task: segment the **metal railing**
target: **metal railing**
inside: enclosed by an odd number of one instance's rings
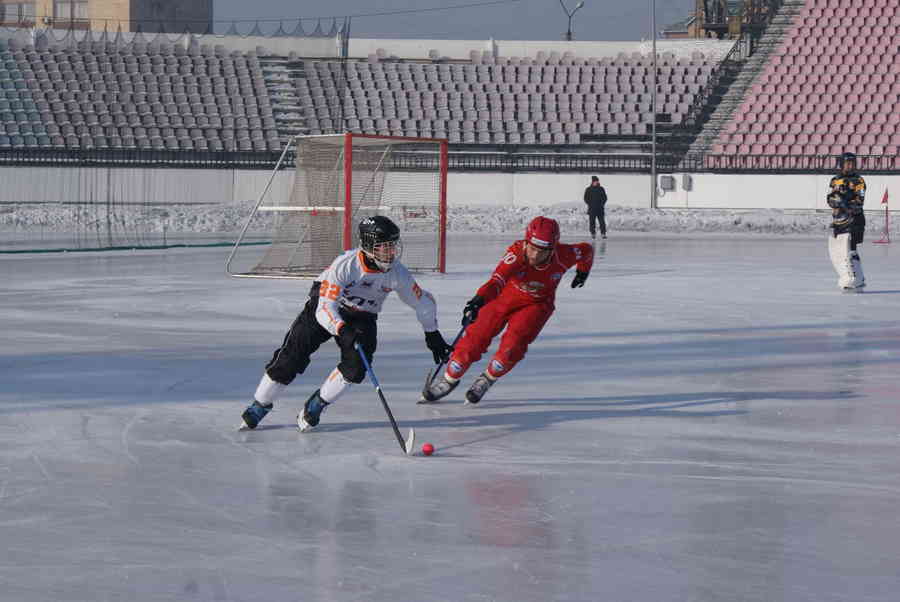
[[[144,167],[151,168],[260,169],[270,171],[276,164],[281,152],[148,150],[126,149],[55,149],[18,148],[0,150],[0,166]],[[449,157],[449,170],[460,172],[587,172],[651,173],[651,156],[649,152],[609,153],[550,146],[516,147],[507,151],[487,145],[482,149],[472,146],[451,146]],[[659,172],[780,173],[832,173],[837,167],[838,155],[799,155],[683,154],[681,147],[662,147],[656,158]],[[437,169],[438,157],[436,153],[397,150],[392,156],[393,169],[410,171]],[[900,155],[858,155],[858,165],[862,173],[900,174]],[[292,168],[295,161],[291,152],[287,154],[284,168]]]
[[[696,172],[743,173],[833,173],[838,169],[839,155],[787,155],[765,154],[746,155],[734,154],[698,154],[686,156],[678,167],[678,171]],[[892,174],[900,174],[900,155],[857,155],[858,170],[863,173]]]
[[[741,40],[736,40],[729,51],[712,72],[706,85],[695,95],[694,99],[682,121],[680,128],[682,132],[697,132],[700,126],[699,117],[708,106],[711,97],[720,84],[724,75],[739,68],[737,58],[741,44]]]
[[[0,165],[65,166],[118,166],[208,168],[228,168],[271,169],[280,155],[279,151],[270,152],[254,151],[199,151],[148,149],[76,149],[20,147],[18,148],[0,148]]]

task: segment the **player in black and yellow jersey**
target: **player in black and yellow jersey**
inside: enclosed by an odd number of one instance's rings
[[[838,285],[844,292],[862,292],[865,282],[857,245],[863,242],[865,227],[865,218],[863,210],[866,187],[865,181],[857,172],[857,162],[855,153],[846,152],[841,155],[839,165],[840,173],[831,178],[826,202],[832,209],[832,233],[829,239],[829,254],[838,276]]]

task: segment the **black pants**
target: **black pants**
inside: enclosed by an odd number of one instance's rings
[[[601,235],[606,235],[605,210],[604,206],[598,208],[590,208],[588,212],[589,218],[589,229],[592,237],[596,235],[595,220],[599,223],[600,231]]]
[[[865,216],[861,214],[856,216],[851,224],[850,230],[851,238],[851,251],[856,251],[857,244],[863,243],[866,224]]]
[[[849,231],[850,235],[850,247],[851,251],[856,251],[857,245],[863,243],[866,224],[866,220],[864,214],[861,214],[854,217],[850,224],[840,229],[835,229],[835,235],[841,234]]]
[[[317,321],[315,316],[319,297],[319,283],[315,282],[311,288],[309,298],[302,311],[293,322],[282,343],[266,366],[266,372],[273,381],[286,385],[291,383],[296,376],[303,373],[309,365],[311,356],[327,339],[334,339],[340,347],[341,357],[338,368],[348,382],[361,383],[366,376],[365,368],[355,348],[343,345],[338,337],[333,336]],[[341,309],[341,317],[345,322],[358,328],[362,333],[358,339],[368,359],[372,363],[377,344],[377,315],[365,312],[353,312]]]

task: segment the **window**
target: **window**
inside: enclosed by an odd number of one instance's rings
[[[72,3],[69,1],[56,1],[54,5],[54,17],[57,19],[71,19],[72,15],[71,8],[72,10]]]
[[[54,4],[54,18],[62,20],[85,20],[89,18],[88,9],[88,4],[87,0],[56,0]]]

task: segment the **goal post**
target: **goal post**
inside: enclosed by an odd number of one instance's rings
[[[284,278],[309,278],[317,276],[340,253],[359,244],[356,225],[364,218],[373,215],[386,215],[400,226],[404,249],[401,261],[413,271],[446,271],[446,255],[448,142],[438,139],[347,133],[335,135],[293,137],[285,146],[230,254],[225,269],[233,276]],[[251,224],[270,233],[271,243],[261,252],[246,249]],[[290,177],[286,167],[291,161],[295,163],[288,194],[273,192],[275,178]]]

